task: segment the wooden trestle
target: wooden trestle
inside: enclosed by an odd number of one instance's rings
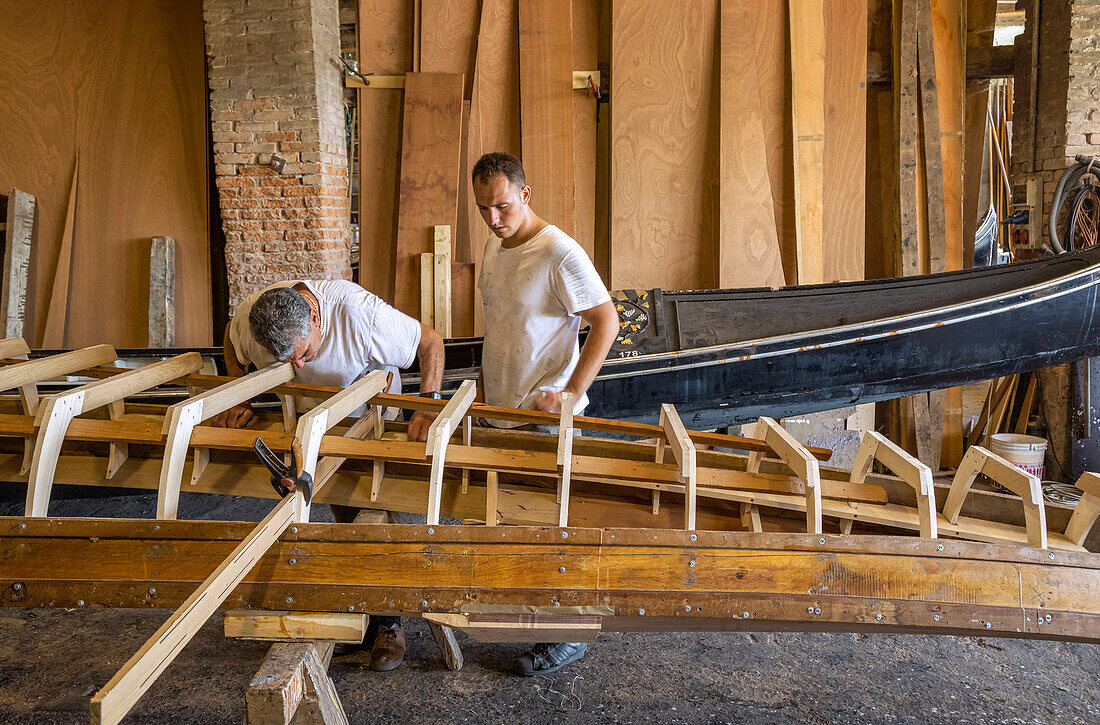
[[[754,439],[686,430],[673,405],[662,405],[658,426],[475,405],[475,382],[467,380],[448,402],[385,394],[386,375],[374,372],[343,390],[296,385],[290,364],[277,364],[238,379],[198,374],[200,356],[188,353],[132,371],[110,368],[115,351],[104,345],[31,361],[6,360],[0,370],[0,391],[18,391],[21,413],[0,413],[0,478],[26,487],[26,517],[0,519],[0,580],[6,606],[180,607],[92,701],[92,722],[118,722],[214,611],[224,607],[324,612],[405,612],[488,639],[590,639],[600,631],[720,629],[969,633],[1100,642],[1100,558],[1082,547],[1100,512],[1100,477],[1087,473],[1078,483],[1084,494],[1076,508],[1050,531],[1038,481],[983,448],[970,448],[950,489],[937,491],[929,468],[878,433],[865,434],[852,471],[823,468],[830,451],[804,447],[774,421],[762,417]],[[250,456],[257,434],[275,451],[286,452],[297,437],[316,485],[312,501],[427,513],[428,526],[309,524],[310,507],[298,491],[279,502],[261,524],[175,521],[180,490],[274,498],[267,473]],[[156,520],[60,519],[46,517],[54,482],[124,486],[158,490]],[[285,401],[281,417],[261,415],[254,430],[228,430],[202,425],[216,414],[268,391]],[[967,493],[979,473],[1018,493],[1015,516],[990,520]],[[404,441],[403,426],[382,420],[386,406],[439,412],[425,443]],[[125,399],[165,383],[185,387],[191,396],[165,409]],[[557,436],[474,428],[474,416],[558,426]],[[36,384],[77,372],[95,381],[39,400]],[[920,536],[851,535],[855,524],[912,532]],[[21,340],[2,340],[0,355],[11,358],[28,352]],[[631,441],[575,435],[581,429],[646,439]],[[298,417],[295,394],[324,401]],[[489,525],[439,526],[441,515]],[[887,479],[869,472],[876,460],[899,478]],[[109,420],[87,415],[106,406]],[[804,515],[805,524],[775,514]]]

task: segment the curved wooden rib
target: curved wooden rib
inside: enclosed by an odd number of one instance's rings
[[[1081,477],[1076,484],[1083,493],[1075,508],[1065,531],[1065,535],[1070,541],[1079,546],[1083,545],[1085,538],[1100,516],[1100,475],[1086,471]]]
[[[822,533],[822,515],[820,471],[817,459],[787,431],[773,419],[761,416],[756,426],[755,437],[762,440],[776,452],[779,458],[801,478],[805,485],[807,528],[808,533]],[[749,465],[758,469],[762,452],[755,451],[750,454]]]
[[[428,491],[427,522],[431,524],[439,524],[443,474],[446,457],[446,450],[450,437],[461,423],[476,394],[476,380],[465,380],[428,429],[425,451],[431,459],[431,468]]]
[[[952,524],[957,523],[964,499],[977,476],[982,473],[1020,496],[1023,503],[1028,545],[1046,549],[1048,545],[1045,512],[1039,478],[1026,473],[1001,457],[979,446],[972,446],[963,457],[943,506],[943,514],[946,520]]]
[[[164,417],[163,430],[166,435],[166,442],[158,490],[157,519],[174,519],[177,515],[179,493],[188,447],[194,427],[207,420],[272,388],[293,378],[294,369],[291,363],[277,363],[169,407]]]
[[[191,352],[76,388],[65,393],[47,397],[39,407],[35,420],[38,431],[28,484],[26,510],[27,516],[46,516],[58,456],[70,421],[78,415],[175,379],[199,369],[202,365],[202,358],[197,352]]]
[[[870,471],[871,467],[875,460],[879,461],[913,488],[916,495],[921,537],[937,538],[937,513],[934,493],[932,472],[930,468],[889,440],[875,431],[864,431],[862,435],[861,443],[853,463],[850,482],[863,483]]]
[[[691,531],[695,528],[697,496],[696,485],[697,476],[696,447],[672,404],[662,404],[659,421],[678,466],[678,476],[685,488],[685,517],[684,528]]]

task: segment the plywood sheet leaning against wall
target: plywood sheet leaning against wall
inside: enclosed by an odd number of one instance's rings
[[[864,243],[866,203],[867,103],[867,50],[868,0],[828,0],[825,5],[824,24],[826,42],[824,99],[825,103],[823,169],[825,182],[823,190],[823,270],[825,282],[850,281],[864,279]]]
[[[396,252],[396,207],[401,146],[401,113],[404,92],[400,89],[367,87],[358,91],[358,112],[360,145],[359,192],[360,284],[390,303],[394,302],[394,263]],[[357,32],[359,71],[379,75],[402,75],[412,69],[412,4],[403,0],[359,0]]]
[[[778,238],[760,96],[759,75],[755,49],[757,36],[772,33],[762,13],[755,12],[756,4],[750,0],[726,0],[720,10],[720,97],[721,135],[718,262],[718,287],[725,288],[779,286],[784,284],[783,260]]]
[[[73,238],[70,307],[66,344],[77,347],[107,338],[121,346],[143,346],[147,331],[148,271],[144,247],[153,235],[171,235],[181,244],[178,304],[180,345],[209,345],[212,337],[207,200],[208,156],[202,3],[196,0],[177,3],[117,2],[94,6],[73,0],[39,5],[5,1],[0,6],[0,87],[7,89],[0,113],[0,189],[20,188],[40,201],[35,283],[27,298],[36,329],[24,333],[36,343],[41,341],[60,242],[73,161],[79,150],[81,161],[79,208]]]
[[[712,264],[718,220],[714,192],[718,171],[717,95],[714,81],[717,2],[709,0],[694,3],[689,13],[680,5],[649,0],[612,0],[611,133],[610,287],[618,289],[661,287],[667,289],[709,288],[717,281]]]
[[[575,183],[573,127],[572,70],[573,58],[572,43],[571,0],[519,0],[519,17],[521,129],[524,169],[533,190],[532,206],[542,218],[572,236],[576,227]]]
[[[406,76],[404,104],[395,269],[395,307],[420,320],[420,254],[433,251],[433,230],[436,225],[445,224],[454,227],[457,221],[463,81],[462,74],[432,73],[411,73]]]

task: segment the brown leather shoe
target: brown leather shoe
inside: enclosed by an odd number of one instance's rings
[[[377,672],[391,671],[397,668],[403,661],[406,649],[404,629],[398,624],[388,627],[380,627],[372,648],[370,662],[371,669]]]

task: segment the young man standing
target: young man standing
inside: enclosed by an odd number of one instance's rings
[[[574,414],[581,414],[588,403],[587,392],[617,335],[618,321],[610,295],[582,247],[559,228],[541,219],[530,207],[531,192],[520,160],[507,153],[484,154],[471,171],[473,192],[482,217],[494,234],[487,240],[478,284],[484,301],[485,327],[479,395],[490,405],[560,412],[563,391],[573,394]],[[584,656],[586,643],[538,644],[516,661],[519,672],[526,675],[550,673]],[[582,350],[577,342],[582,320],[591,328]],[[491,420],[496,427],[523,428],[519,424]]]
[[[353,282],[342,280],[279,282],[249,296],[237,309],[224,334],[225,364],[230,375],[244,376],[250,363],[259,369],[278,361],[288,361],[295,365],[297,382],[344,388],[369,371],[386,370],[394,374],[389,392],[401,393],[401,382],[397,369],[411,366],[415,360],[420,360],[421,394],[439,398],[444,364],[444,345],[438,333],[395,309]],[[405,655],[405,640],[399,617],[372,617],[366,643],[371,645],[370,667],[376,671],[389,671],[400,665]],[[236,428],[246,426],[253,416],[249,403],[242,404],[214,418],[214,425]],[[408,423],[409,440],[423,441],[436,414],[417,412]],[[333,514],[338,522],[351,522],[358,511],[351,507],[332,505]]]

